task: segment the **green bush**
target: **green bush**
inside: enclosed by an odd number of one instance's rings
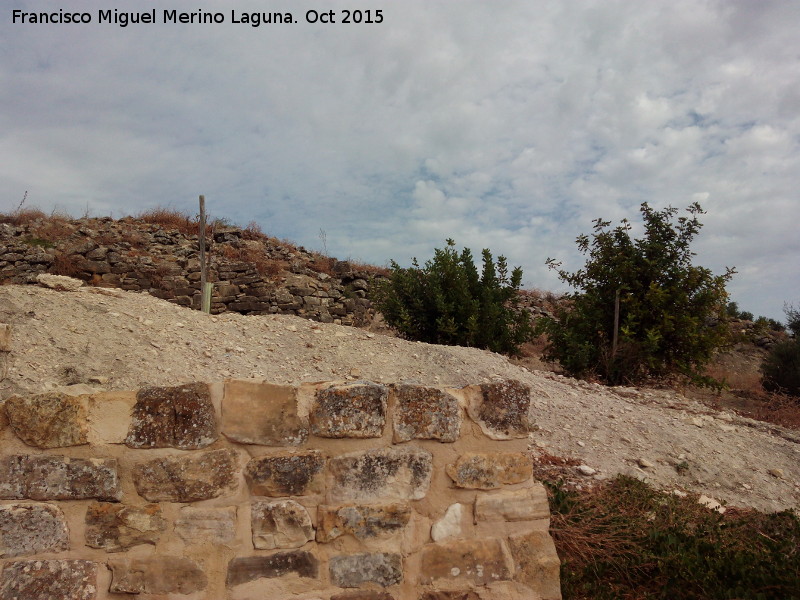
[[[787,326],[794,335],[796,339],[785,341],[774,346],[761,365],[762,385],[767,391],[783,393],[793,396],[800,396],[800,311],[789,305],[785,305],[784,309],[787,316]]]
[[[557,271],[560,279],[580,291],[570,295],[571,303],[557,310],[555,317],[540,320],[537,330],[550,336],[544,358],[557,361],[572,376],[597,375],[609,384],[634,383],[647,379],[682,374],[699,383],[714,383],[702,376],[702,368],[711,358],[715,350],[727,341],[729,333],[725,320],[727,294],[724,286],[735,271],[728,269],[725,275],[715,276],[708,269],[692,265],[691,242],[702,226],[697,217],[704,212],[696,202],[687,209],[691,216],[675,219],[678,210],[670,207],[656,212],[645,203],[639,208],[643,217],[645,236],[639,239],[631,238],[631,224],[625,218],[617,228],[609,229],[610,222],[595,219],[592,237],[582,235],[576,240],[580,251],[587,256],[585,267],[573,273],[561,269],[560,263],[548,258],[548,265]],[[614,347],[615,297],[619,296],[618,344]]]
[[[517,353],[521,344],[530,338],[532,331],[529,312],[517,308],[518,295],[523,271],[517,267],[509,273],[505,257],[499,256],[496,263],[488,249],[482,251],[483,267],[480,275],[470,250],[465,247],[459,255],[451,238],[444,249],[435,249],[434,257],[421,267],[415,258],[410,268],[402,268],[392,260],[389,278],[378,284],[372,295],[387,323],[407,339],[439,344],[471,346],[507,353]]]

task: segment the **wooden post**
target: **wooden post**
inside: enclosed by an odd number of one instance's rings
[[[618,340],[619,319],[620,307],[620,291],[621,290],[617,289],[615,295],[614,320],[614,325],[612,347],[612,357],[616,356]]]
[[[207,282],[208,277],[205,247],[206,245],[206,226],[205,203],[204,195],[199,195],[200,214],[199,233],[199,255],[201,275],[201,310],[206,313],[210,313],[211,289],[213,286]]]

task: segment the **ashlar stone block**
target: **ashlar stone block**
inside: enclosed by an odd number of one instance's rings
[[[20,560],[7,562],[0,574],[0,597],[4,600],[42,600],[46,599],[71,600],[94,600],[97,596],[97,581],[98,567],[96,563],[86,560],[65,559],[49,560],[36,559],[34,560]]]
[[[122,495],[118,477],[116,459],[80,459],[54,455],[10,455],[0,459],[0,499],[65,500],[95,499],[110,501],[118,501]]]
[[[257,579],[282,577],[293,573],[302,578],[317,578],[319,573],[319,560],[309,551],[294,550],[296,551],[280,552],[264,556],[238,557],[233,559],[229,562],[226,583],[228,587],[240,585]]]
[[[237,484],[238,458],[236,451],[229,449],[220,449],[187,456],[173,456],[147,461],[136,466],[133,471],[133,479],[138,493],[150,502],[190,502],[214,498],[234,490]]]
[[[230,440],[241,443],[274,446],[296,446],[304,443],[308,436],[308,419],[298,416],[297,391],[296,386],[286,386],[236,380],[226,381],[222,407],[222,432]]]
[[[184,506],[175,522],[175,531],[186,544],[226,544],[234,539],[236,530],[237,507],[211,508]]]
[[[88,507],[85,518],[86,527],[85,532],[86,544],[91,547],[104,549],[108,552],[119,552],[140,544],[156,544],[161,534],[166,528],[166,523],[159,505],[153,504],[139,507],[122,505],[113,503],[93,503]]]
[[[311,431],[317,436],[331,438],[377,438],[382,436],[385,423],[387,409],[388,387],[369,382],[357,382],[350,384],[333,386],[317,391],[310,415]]]
[[[505,452],[495,452],[493,453],[465,453],[458,458],[455,463],[446,466],[446,472],[453,481],[456,487],[471,489],[481,489],[485,490],[498,488],[505,484],[515,484],[524,482],[532,477],[532,460],[523,453]]]
[[[427,545],[422,550],[420,584],[430,584],[436,582],[467,582],[474,585],[486,585],[495,581],[512,579],[513,567],[503,543],[498,539],[460,540]]]
[[[503,380],[480,385],[480,397],[478,401],[470,404],[469,411],[470,416],[478,423],[485,435],[496,440],[504,440],[516,438],[525,438],[535,427],[529,416],[531,390],[527,385],[515,380]]]
[[[27,397],[14,396],[5,401],[5,411],[11,427],[18,437],[28,445],[44,449],[88,444],[87,433],[87,413],[85,400],[59,393],[46,393]]]
[[[395,600],[395,597],[391,594],[385,591],[373,590],[358,590],[354,591],[350,591],[332,595],[329,600]]]
[[[424,497],[430,485],[432,469],[432,453],[420,448],[403,446],[378,449],[341,455],[328,461],[333,483],[330,495],[332,502],[360,501],[365,502],[387,500],[416,500]]]
[[[318,506],[317,518],[318,522],[316,540],[320,542],[329,542],[343,535],[351,535],[361,540],[387,536],[399,532],[409,523],[411,516],[411,509],[406,503],[392,503],[375,505]]]
[[[285,499],[273,501],[253,501],[251,508],[251,523],[253,544],[256,549],[279,549],[298,548],[314,539],[314,528],[309,514],[306,508],[294,500]]]
[[[216,420],[208,386],[202,382],[173,387],[155,387],[145,388],[138,391],[128,435],[125,441],[126,445],[132,448],[157,448],[172,447],[186,450],[203,448],[213,443],[218,438]]]
[[[561,600],[560,577],[560,563],[553,540],[547,531],[534,531],[529,533],[509,537],[509,545],[516,568],[516,573],[514,579],[532,588],[545,600]]]
[[[251,459],[245,468],[244,472],[251,494],[258,496],[278,497],[291,496],[302,496],[321,492],[324,486],[323,477],[323,469],[325,465],[325,458],[320,451],[311,450],[303,452],[281,452]]]
[[[475,506],[475,517],[477,521],[519,521],[545,519],[550,516],[549,505],[546,491],[542,483],[535,483],[532,487],[518,490],[507,490],[490,494],[479,494],[476,499]]]
[[[458,401],[454,396],[436,388],[403,384],[395,387],[394,392],[396,401],[393,426],[395,442],[403,442],[415,439],[434,439],[443,442],[454,442],[459,438],[462,419]]]
[[[69,531],[63,512],[56,505],[44,504],[18,503],[0,506],[0,558],[5,558],[32,555],[41,552],[57,552],[69,549]]]
[[[203,590],[208,586],[208,579],[201,565],[190,559],[182,557],[161,555],[150,558],[120,559],[109,560],[108,565],[112,572],[112,580],[109,591],[113,593],[144,594],[189,594]]]
[[[358,554],[336,556],[332,557],[329,562],[330,577],[333,584],[343,588],[356,588],[371,584],[376,584],[382,587],[388,587],[403,582],[402,561],[400,554],[392,553],[362,553]]]

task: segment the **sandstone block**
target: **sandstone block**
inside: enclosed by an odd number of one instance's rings
[[[317,578],[319,573],[319,561],[311,552],[296,550],[287,552],[280,552],[264,556],[240,557],[234,558],[229,562],[226,583],[229,588],[261,578],[272,578],[281,577],[293,573],[302,578]]]
[[[175,522],[175,531],[186,544],[224,544],[233,540],[235,536],[237,512],[236,507],[216,508],[204,508],[189,506],[181,507],[180,515]]]
[[[46,393],[33,396],[8,398],[5,403],[5,409],[10,425],[18,437],[27,444],[40,448],[52,448],[87,444],[87,413],[85,403],[80,399],[58,393]]]
[[[550,514],[546,490],[541,483],[536,483],[533,487],[525,489],[499,492],[494,494],[481,494],[476,498],[475,507],[475,517],[477,521],[522,521],[548,518]]]
[[[139,390],[128,435],[125,442],[131,448],[155,448],[172,447],[182,449],[196,449],[208,446],[217,439],[216,420],[208,386],[202,382],[174,387],[152,387]]]
[[[302,496],[321,492],[323,488],[323,480],[322,473],[325,462],[324,456],[318,451],[313,450],[302,452],[282,452],[251,459],[248,463],[244,472],[251,494],[259,496],[279,497],[286,496]]]
[[[532,477],[532,464],[530,458],[521,453],[503,452],[493,453],[466,453],[460,456],[455,463],[446,466],[446,472],[453,481],[456,487],[471,489],[493,489],[498,488],[505,484],[515,484],[524,482]]]
[[[295,446],[304,443],[308,436],[308,421],[298,416],[296,387],[244,381],[226,381],[222,406],[223,434],[234,442],[275,446]]]
[[[91,547],[104,549],[108,552],[119,552],[140,544],[156,544],[161,534],[166,528],[166,522],[162,514],[161,508],[155,504],[139,507],[108,503],[93,503],[88,507],[85,518],[86,527],[85,534],[86,544]]]
[[[430,591],[423,593],[419,600],[483,600],[475,590],[465,590],[463,591]],[[528,600],[534,600],[533,598]]]
[[[314,530],[310,516],[306,508],[295,501],[289,499],[273,501],[253,501],[251,509],[251,523],[253,543],[256,549],[275,549],[298,548],[314,539]]]
[[[329,564],[330,577],[333,584],[339,587],[348,588],[360,587],[372,583],[383,587],[387,587],[401,583],[403,579],[402,566],[402,560],[400,554],[392,553],[364,553],[359,554],[335,556],[330,559]]]
[[[4,558],[30,555],[42,552],[57,552],[69,549],[69,533],[67,524],[61,509],[54,505],[44,504],[21,504],[0,505],[0,558]]]
[[[0,352],[11,352],[11,336],[12,330],[11,325],[3,323],[0,323]]]
[[[152,558],[120,559],[109,560],[108,565],[112,572],[112,580],[109,591],[113,593],[144,594],[189,594],[203,590],[207,587],[208,583],[207,577],[202,567],[193,560],[182,557],[160,555]]]
[[[94,498],[99,500],[116,501],[120,499],[121,493],[117,471],[117,462],[112,459],[81,459],[52,455],[10,455],[0,459],[0,499],[67,500],[74,500]]]
[[[385,386],[366,382],[357,382],[352,384],[333,386],[317,391],[310,415],[311,429],[314,434],[321,437],[336,438],[374,438],[381,437],[384,428],[387,408],[388,390]]]
[[[329,600],[395,600],[394,596],[387,592],[374,590],[357,590],[333,595]]]
[[[42,273],[36,276],[37,282],[44,287],[47,287],[59,291],[76,291],[85,284],[83,281],[71,277]]]
[[[333,487],[330,494],[333,501],[340,502],[357,501],[422,499],[425,495],[430,485],[432,469],[432,455],[428,451],[413,447],[393,447],[341,455],[329,461],[329,470],[333,479]]]
[[[190,502],[210,499],[234,490],[237,482],[238,466],[238,455],[233,449],[220,449],[193,455],[155,459],[138,465],[133,469],[133,479],[138,493],[149,501]]]
[[[527,437],[535,428],[529,417],[531,387],[515,380],[505,380],[480,385],[480,399],[476,402],[471,403],[469,409],[470,416],[478,423],[485,434],[489,437],[496,440],[502,440]]]
[[[38,559],[11,561],[6,563],[0,575],[0,598],[11,600],[95,600],[97,593],[97,579],[98,567],[96,563],[86,560],[63,559],[59,560],[45,560]]]
[[[343,535],[351,535],[359,539],[366,539],[390,535],[402,530],[409,523],[411,516],[411,509],[407,504],[398,503],[373,505],[319,506],[318,511],[317,542],[329,542]]]
[[[560,563],[553,540],[547,531],[536,531],[521,535],[509,537],[509,545],[513,559],[516,565],[516,573],[514,579],[533,589],[545,600],[561,600],[560,577]]]
[[[463,506],[457,502],[449,506],[443,517],[434,523],[431,529],[431,537],[436,542],[452,537],[458,537],[462,532],[461,522],[463,514]]]
[[[427,545],[423,548],[421,561],[420,584],[427,584],[438,582],[463,582],[475,585],[486,585],[495,581],[511,579],[513,569],[506,551],[501,541],[497,539],[482,539],[480,540],[461,540]]]
[[[454,442],[459,438],[461,423],[461,413],[457,398],[436,388],[412,385],[398,385],[395,389],[396,403],[394,417],[394,442],[401,442],[417,439],[435,439],[445,442]]]

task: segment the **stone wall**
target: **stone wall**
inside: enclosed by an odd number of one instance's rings
[[[180,305],[200,307],[200,269],[198,237],[129,218],[119,220],[102,218],[94,219],[36,221],[25,225],[0,223],[0,282],[31,283],[41,273],[68,275],[97,285],[144,292]],[[240,228],[226,227],[209,238],[209,281],[214,283],[211,313],[230,311],[246,314],[290,314],[322,322],[361,326],[367,324],[374,315],[367,294],[374,271],[356,267],[348,261],[337,261],[261,235],[251,240]]]
[[[560,598],[559,563],[549,532],[549,510],[544,486],[532,478],[532,462],[527,454],[530,390],[518,381],[502,381],[456,389],[402,384],[386,386],[364,381],[280,386],[250,379],[74,397],[56,393],[8,398],[0,408],[0,600],[121,598],[275,600],[554,600]]]

